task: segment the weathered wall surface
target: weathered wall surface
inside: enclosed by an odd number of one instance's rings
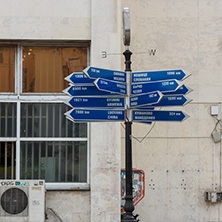
[[[13,39],[20,40],[82,40],[91,41],[89,60],[90,65],[104,68],[120,70],[121,62],[120,57],[110,57],[105,60],[102,57],[102,51],[111,49],[116,52],[120,52],[121,42],[121,12],[120,1],[112,0],[85,0],[81,1],[75,0],[59,0],[55,1],[49,0],[30,0],[16,1],[18,0],[6,1],[0,0],[1,5],[0,10],[0,40],[9,40]],[[63,221],[69,222],[73,221],[78,222],[85,221],[96,222],[100,221],[109,222],[120,220],[120,186],[121,144],[120,123],[94,123],[90,125],[90,160],[89,164],[90,168],[90,191],[48,191],[46,197],[46,201],[48,217],[48,221],[57,221],[50,208],[60,216]]]
[[[1,1],[0,15],[0,39],[30,39],[43,40],[47,39],[58,40],[91,40],[90,64],[101,68],[120,69],[121,64],[124,71],[123,58],[121,54],[124,50],[120,33],[121,21],[121,11],[124,5],[131,9],[131,25],[132,37],[130,49],[133,53],[132,60],[132,71],[178,69],[182,68],[192,73],[191,77],[184,81],[186,85],[191,87],[194,91],[187,96],[194,100],[185,107],[173,108],[175,110],[183,110],[191,117],[182,123],[158,123],[151,125],[133,124],[133,167],[143,169],[146,174],[146,196],[137,206],[135,212],[139,213],[141,221],[160,222],[221,221],[221,204],[210,204],[205,202],[203,195],[205,190],[221,189],[221,142],[215,144],[210,135],[214,129],[220,131],[220,122],[216,126],[217,120],[210,115],[210,108],[213,104],[221,110],[222,90],[221,86],[222,58],[222,4],[220,0],[125,0],[121,1],[113,0],[101,1],[97,0],[71,1],[39,1],[31,0],[15,1]],[[119,124],[103,124],[91,124],[90,146],[91,150],[90,161],[91,192],[48,192],[46,201],[49,208],[53,208],[65,221],[101,221],[110,222],[119,220],[119,199],[120,141],[119,137],[120,131]],[[124,168],[124,130],[122,130],[122,165]],[[53,221],[53,215],[48,216]],[[220,120],[221,112],[217,118]]]
[[[69,0],[64,1],[60,0],[56,1],[49,0],[45,1],[43,0],[38,1],[34,0],[30,0],[16,1],[17,0],[8,1],[7,4],[2,0],[1,0],[0,17],[0,31],[1,29],[0,38],[3,39],[36,39],[40,40],[45,39],[57,39],[61,40],[65,39],[78,40],[90,40],[90,0],[75,1]]]
[[[91,170],[91,218],[90,222],[115,222],[120,220],[120,177],[121,155],[121,142],[120,123],[109,123],[106,122],[102,123],[90,123]],[[121,66],[121,62],[120,58],[115,56],[113,57],[102,58],[102,52],[113,50],[119,52],[121,47],[121,37],[120,33],[121,21],[121,15],[120,2],[115,0],[110,1],[92,0],[91,3],[91,36],[92,40],[91,47],[91,61],[90,65],[92,66],[116,70],[120,70]]]
[[[47,221],[53,222],[57,222],[58,220],[55,214],[56,214],[64,221],[70,221],[85,222],[90,221],[90,192],[88,191],[83,192],[79,191],[70,192],[68,191],[48,191],[46,194],[46,205]]]
[[[204,191],[209,190],[221,190],[221,143],[214,143],[211,134],[214,129],[220,132],[221,127],[215,118],[220,120],[221,112],[222,90],[221,83],[222,66],[221,59],[222,53],[221,49],[222,33],[222,5],[220,0],[197,0],[179,1],[171,0],[131,0],[122,2],[122,7],[129,6],[131,15],[131,37],[132,65],[133,71],[163,70],[181,68],[192,73],[191,77],[184,81],[185,85],[191,87],[194,91],[187,95],[194,100],[184,107],[173,107],[171,110],[181,110],[189,114],[190,118],[181,123],[167,123],[161,122],[151,125],[133,124],[133,167],[144,170],[146,174],[146,196],[137,206],[135,212],[139,214],[141,221],[162,222],[222,221],[221,214],[221,203],[211,204],[204,201]],[[209,110],[212,105],[219,106],[219,116],[212,117]],[[122,166],[124,166],[124,131],[122,131]],[[170,110],[165,107],[161,110]]]

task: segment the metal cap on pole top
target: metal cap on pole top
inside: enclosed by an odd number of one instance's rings
[[[128,7],[124,7],[123,10],[123,38],[124,44],[125,46],[129,46],[130,44],[130,12]]]

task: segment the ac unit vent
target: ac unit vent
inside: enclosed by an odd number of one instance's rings
[[[21,213],[27,208],[28,204],[28,198],[26,193],[22,190],[18,188],[9,188],[11,189],[7,189],[2,195],[1,200],[1,205],[4,211],[5,211],[9,214],[17,214]]]

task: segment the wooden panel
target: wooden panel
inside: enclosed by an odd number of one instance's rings
[[[0,92],[14,92],[15,88],[15,83],[14,85],[15,79],[15,49],[14,47],[10,47],[0,46]]]
[[[64,78],[72,72],[79,72],[83,70],[87,65],[87,48],[67,47],[23,47],[23,92],[42,92],[61,93],[68,85],[67,81],[64,81]]]

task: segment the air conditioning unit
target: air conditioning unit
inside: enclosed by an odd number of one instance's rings
[[[0,180],[0,221],[3,222],[45,222],[45,180]]]

